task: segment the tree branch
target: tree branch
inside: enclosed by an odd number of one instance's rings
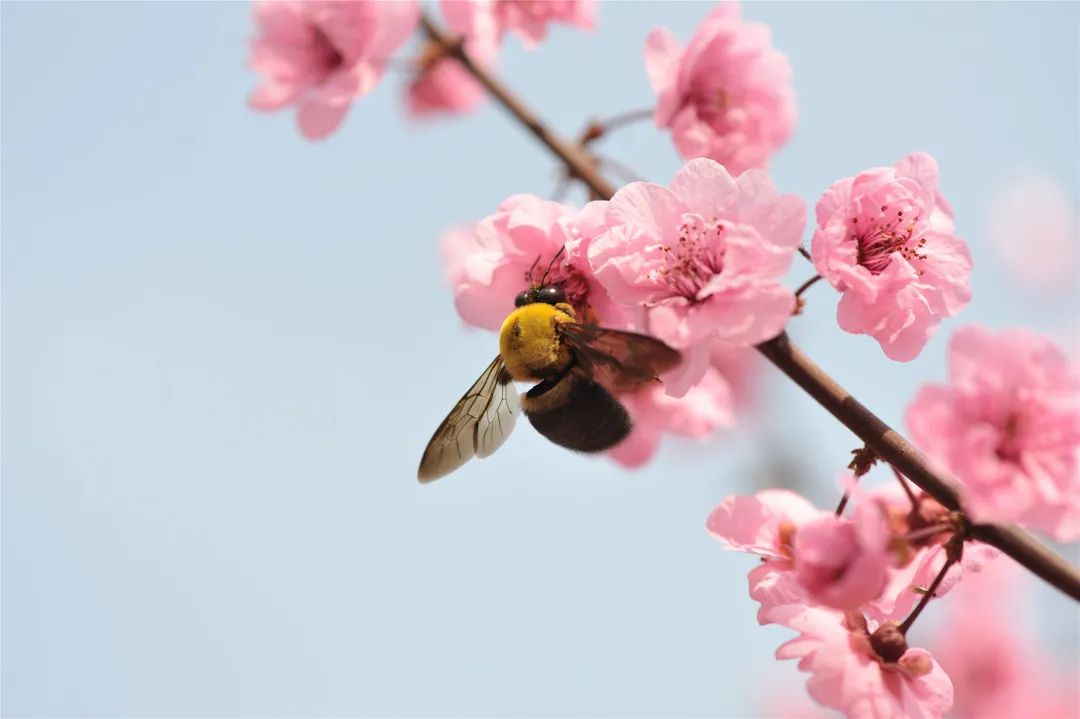
[[[473,61],[460,43],[437,26],[426,13],[422,13],[420,20],[422,28],[431,40],[442,45],[449,56],[454,57],[484,86],[486,90],[530,132],[565,164],[570,174],[583,182],[593,193],[606,199],[612,196],[615,190],[599,172],[595,164],[579,146],[565,141],[547,128],[528,107],[482,66]]]
[[[785,332],[757,346],[760,352],[873,450],[877,456],[891,465],[947,508],[960,510],[960,492],[953,481],[937,472],[914,446],[859,402],[792,344]],[[459,42],[443,31],[426,14],[421,16],[421,26],[430,39],[442,45],[450,56],[455,57],[487,90],[490,94],[565,165],[570,175],[580,180],[597,196],[609,200],[616,190],[599,173],[595,164],[579,146],[565,141],[546,127],[528,107],[486,69],[472,61]],[[987,524],[972,526],[971,537],[997,548],[1037,575],[1080,602],[1080,571],[1020,529],[1006,525]]]
[[[791,343],[786,334],[782,334],[758,346],[760,352],[873,450],[880,457],[947,508],[957,510],[961,508],[959,489],[952,480],[938,473],[921,453],[902,436],[860,403]],[[1080,573],[1065,560],[1019,529],[1001,525],[976,525],[971,532],[972,537],[1001,550],[1042,578],[1075,599],[1080,600]]]

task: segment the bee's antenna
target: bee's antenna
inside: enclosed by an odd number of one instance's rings
[[[563,245],[553,257],[544,273],[543,277],[540,284],[541,287],[546,286],[546,279],[552,268],[557,259],[561,256],[565,249],[565,245]]]
[[[531,285],[533,284],[532,277],[533,272],[539,261],[540,261],[541,255],[537,255],[528,272],[526,278],[528,283]]]

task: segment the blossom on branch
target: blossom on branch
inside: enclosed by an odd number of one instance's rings
[[[797,494],[784,490],[767,490],[750,497],[730,496],[709,515],[706,525],[710,533],[730,549],[753,552],[765,559],[750,572],[750,593],[761,605],[758,616],[760,623],[772,623],[777,608],[806,604],[821,604],[842,609],[858,608],[878,598],[885,588],[887,579],[889,534],[883,518],[866,513],[856,522],[816,508]]]
[[[683,158],[708,157],[721,163],[734,175],[750,168],[765,168],[771,156],[788,140],[794,129],[796,114],[790,65],[786,56],[771,46],[770,30],[765,24],[742,21],[738,3],[722,2],[699,25],[685,50],[674,35],[664,27],[654,30],[646,40],[645,61],[650,83],[659,96],[654,115],[656,127],[671,129],[675,145]]]
[[[513,307],[514,297],[531,284],[540,282],[546,274],[546,284],[559,284],[582,320],[620,330],[629,325],[629,312],[616,304],[593,276],[586,255],[589,243],[602,229],[605,202],[594,202],[577,211],[533,195],[513,195],[500,204],[495,213],[483,219],[471,230],[454,230],[443,237],[443,249],[447,278],[453,290],[455,305],[461,318],[470,325],[497,331]]]
[[[792,545],[795,577],[811,599],[825,606],[841,609],[854,609],[877,598],[885,588],[887,576],[889,531],[884,519],[871,508],[859,504],[854,514],[854,519],[849,519],[830,513],[823,513],[798,527],[794,534]]]
[[[915,443],[955,475],[965,487],[962,503],[975,522],[1014,521],[1043,530],[1060,541],[1072,541],[1080,537],[1080,372],[1050,340],[1027,329],[1013,329],[996,332],[977,326],[966,326],[954,333],[949,345],[949,384],[924,385],[908,408],[906,419]]]
[[[515,33],[527,48],[533,49],[546,38],[549,24],[554,22],[567,24],[584,29],[593,29],[596,25],[596,2],[592,0],[439,0],[443,16],[450,30],[470,40],[497,47],[507,32]]]
[[[424,117],[440,114],[463,114],[480,106],[486,97],[486,91],[465,67],[456,59],[447,55],[445,48],[434,42],[428,42],[415,61],[416,71],[406,90],[406,108],[412,117]],[[487,64],[495,58],[494,48],[471,43],[465,48],[473,62]]]
[[[668,187],[644,182],[631,183],[618,191],[607,205],[604,221],[606,229],[589,244],[588,257],[596,278],[616,302],[637,309],[637,327],[684,351],[686,360],[678,376],[666,380],[669,392],[678,396],[705,375],[712,346],[719,342],[743,348],[777,336],[794,308],[794,295],[781,283],[801,238],[805,220],[803,200],[793,195],[779,195],[764,171],[749,171],[736,178],[717,162],[702,158],[687,163]]]
[[[447,277],[454,291],[456,307],[464,322],[497,331],[512,308],[514,297],[531,284],[560,285],[581,321],[618,329],[631,326],[631,309],[617,305],[593,275],[586,256],[589,245],[604,228],[606,202],[591,202],[579,211],[532,195],[514,195],[500,204],[496,212],[480,221],[475,228],[450,230],[443,236],[443,250]],[[632,433],[608,453],[611,458],[628,468],[644,464],[656,451],[663,433],[698,439],[735,424],[735,402],[730,382],[720,370],[710,366],[701,381],[680,399],[666,395],[662,384],[654,383],[619,397],[635,419]],[[739,377],[741,362],[723,356],[718,363]]]
[[[945,528],[946,509],[926,498],[914,509],[905,495],[890,489],[853,492],[854,511],[851,520],[817,508],[800,496],[787,490],[766,490],[751,496],[729,496],[708,516],[706,529],[728,549],[750,552],[764,557],[748,574],[750,596],[760,604],[758,619],[761,624],[778,623],[793,606],[823,606],[843,610],[856,609],[878,621],[904,619],[947,561],[944,543],[952,533]],[[935,593],[942,597],[966,571],[975,570],[998,553],[985,545],[970,544],[960,563],[953,566]]]
[[[309,139],[321,139],[335,130],[343,119],[354,99],[366,94],[377,85],[393,52],[406,42],[415,29],[419,15],[419,4],[413,0],[394,2],[375,2],[371,0],[261,0],[254,3],[254,16],[260,32],[251,45],[250,66],[263,77],[263,83],[250,95],[249,104],[255,109],[271,111],[293,104],[298,108],[297,121],[302,134]]]
[[[810,694],[819,704],[842,711],[848,719],[939,719],[952,706],[953,690],[951,681],[930,653],[922,649],[907,647],[906,641],[893,623],[878,624],[867,621],[861,614],[817,607],[793,607],[783,624],[799,632],[800,636],[782,645],[775,654],[778,659],[800,659],[799,669],[810,674],[807,686]]]
[[[837,181],[825,193],[816,206],[817,228],[812,239],[812,257],[818,272],[835,288],[843,293],[837,311],[838,325],[847,332],[873,335],[889,358],[904,362],[916,358],[942,319],[957,314],[971,299],[969,280],[972,264],[967,246],[955,235],[951,209],[937,190],[938,172],[937,162],[926,152],[915,152],[890,167],[877,167]]]

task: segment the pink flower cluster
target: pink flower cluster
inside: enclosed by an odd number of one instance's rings
[[[765,174],[756,170],[735,178],[714,160],[700,159],[687,164],[668,187],[647,183],[631,183],[606,202],[591,202],[579,211],[529,195],[513,196],[471,230],[448,233],[442,247],[458,313],[468,324],[497,330],[511,308],[511,299],[524,287],[541,280],[560,285],[584,322],[651,333],[684,351],[685,363],[665,379],[664,387],[647,388],[623,398],[635,417],[635,431],[610,454],[625,466],[639,466],[656,450],[662,432],[699,439],[734,423],[737,384],[743,384],[750,346],[779,334],[794,306],[793,294],[780,283],[797,247],[804,223],[804,204],[794,196],[778,194]]]
[[[913,440],[964,484],[964,519],[925,495],[912,496],[897,486],[866,491],[844,477],[853,505],[848,515],[819,509],[795,493],[778,489],[725,499],[709,516],[706,529],[727,548],[759,556],[747,579],[760,624],[780,624],[798,633],[775,652],[778,659],[797,659],[817,703],[860,719],[941,718],[953,705],[952,671],[966,696],[955,708],[958,718],[991,714],[1073,716],[1077,712],[1035,668],[1028,647],[1000,628],[1009,622],[998,604],[1004,583],[972,595],[942,633],[941,666],[927,650],[908,647],[906,632],[929,592],[941,597],[997,554],[981,544],[957,545],[956,528],[975,522],[1016,521],[1066,541],[1080,539],[1080,372],[1052,342],[1029,331],[966,327],[956,332],[949,347],[949,383],[924,386],[907,409]],[[657,95],[653,123],[669,130],[685,165],[667,186],[637,181],[577,210],[533,195],[512,195],[473,227],[449,232],[442,238],[446,271],[458,313],[467,324],[497,331],[522,288],[541,283],[560,286],[582,322],[648,333],[679,349],[684,362],[658,382],[619,397],[634,417],[634,431],[608,455],[629,468],[648,462],[666,434],[700,440],[734,424],[751,380],[752,347],[781,334],[797,300],[783,282],[806,228],[804,201],[777,191],[764,169],[794,131],[796,113],[790,65],[764,25],[743,20],[736,2],[721,2],[707,15],[685,46],[667,29],[654,29],[644,45],[647,76]],[[955,315],[969,303],[972,259],[940,191],[937,162],[926,152],[913,152],[890,166],[872,168],[833,183],[817,202],[811,255],[816,271],[841,294],[836,319],[844,331],[872,336],[891,360],[916,359],[943,320]],[[252,41],[250,64],[263,80],[249,98],[252,108],[269,111],[295,105],[300,132],[309,139],[325,138],[340,125],[354,100],[374,90],[391,64],[408,69],[405,106],[413,118],[475,109],[487,94],[461,62],[458,48],[423,40],[404,62],[395,56],[416,32],[421,14],[417,0],[259,0],[253,5],[258,34]],[[492,66],[508,33],[531,49],[544,40],[553,22],[592,30],[598,5],[592,0],[439,0],[443,19],[474,63]],[[1050,247],[1064,257],[1069,218],[1051,204]],[[1031,276],[1064,277],[1070,268],[1047,269],[1044,261]]]
[[[683,158],[708,157],[721,163],[734,175],[750,168],[766,168],[769,159],[793,132],[796,114],[791,70],[786,55],[771,47],[770,30],[766,25],[741,20],[739,4],[722,1],[702,22],[685,48],[669,30],[660,27],[649,34],[645,49],[645,60],[649,81],[659,96],[653,119],[657,127],[671,129],[675,146]]]
[[[519,36],[527,48],[534,49],[545,39],[550,23],[563,23],[585,29],[594,29],[596,4],[590,0],[440,0],[440,7],[448,28],[463,39],[465,49],[471,59],[486,66],[495,64],[503,36],[509,32]],[[486,96],[486,91],[455,58],[448,57],[433,43],[429,43],[416,62],[416,71],[408,89],[406,106],[413,117],[469,112],[478,107]]]
[[[707,530],[728,548],[760,555],[761,561],[749,574],[750,596],[759,602],[758,621],[763,624],[779,624],[798,631],[800,636],[781,646],[777,658],[800,658],[799,668],[810,673],[809,692],[819,704],[843,711],[848,717],[942,717],[952,702],[952,684],[930,654],[922,649],[909,649],[899,625],[942,569],[946,560],[945,541],[951,536],[948,511],[923,495],[916,506],[898,489],[861,492],[850,486],[856,503],[851,518],[820,510],[795,493],[784,490],[767,490],[750,497],[732,496],[720,504],[707,519]],[[977,570],[997,552],[981,545],[971,545],[938,586],[937,597],[949,591],[965,571]]]
[[[320,0],[264,0],[254,3],[254,16],[261,33],[252,41],[250,65],[265,78],[263,84],[254,91],[249,102],[257,110],[277,110],[294,103],[298,108],[297,119],[301,132],[311,140],[327,136],[340,124],[354,99],[369,93],[381,79],[391,55],[409,39],[419,18],[419,4],[413,0],[386,3],[380,2]]]
[[[414,60],[414,71],[406,93],[406,108],[411,117],[420,118],[443,114],[458,114],[468,112],[478,107],[486,97],[486,92],[457,59],[447,56],[441,46],[434,42],[428,42]],[[471,58],[485,66],[494,63],[497,52],[497,46],[470,40],[464,45]]]
[[[308,139],[322,139],[339,127],[353,100],[368,94],[378,84],[393,56],[414,34],[421,9],[417,0],[256,0],[253,13],[260,32],[252,42],[250,66],[264,78],[249,100],[254,109],[272,111],[295,103],[300,131]],[[595,3],[588,0],[442,0],[441,5],[448,27],[460,36],[471,59],[484,65],[494,64],[502,37],[507,31],[517,33],[531,49],[546,37],[548,24],[556,21],[588,29],[595,27]],[[406,109],[415,117],[439,113],[462,113],[479,106],[486,93],[464,67],[436,43],[428,43],[417,53],[406,95]]]
[[[977,326],[966,326],[954,333],[949,346],[949,385],[929,384],[920,390],[907,410],[907,422],[914,441],[965,485],[964,506],[971,517],[979,522],[1013,521],[1041,529],[1062,542],[1080,539],[1080,370],[1048,339],[1024,328],[996,332]]]
[[[619,189],[607,206],[604,232],[589,245],[588,258],[596,277],[617,303],[634,308],[637,327],[684,351],[687,360],[678,375],[666,379],[670,392],[679,396],[700,379],[709,365],[712,348],[718,344],[746,347],[776,336],[783,328],[794,307],[794,295],[781,283],[800,241],[805,221],[804,203],[796,196],[778,194],[764,171],[749,171],[735,178],[716,161],[702,158],[688,162],[668,187],[639,181]]]
[[[812,242],[812,257],[819,274],[842,294],[837,313],[838,324],[848,332],[873,335],[889,358],[907,362],[918,355],[941,320],[959,312],[970,300],[969,276],[973,265],[966,245],[954,235],[952,211],[938,190],[938,166],[928,153],[915,152],[890,167],[874,168],[835,182],[825,193],[816,206],[817,226]]]

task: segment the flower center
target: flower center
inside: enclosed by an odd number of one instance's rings
[[[337,48],[323,29],[316,24],[313,28],[313,34],[311,39],[313,60],[316,67],[324,79],[331,73],[343,65],[344,61],[344,56]]]
[[[1001,429],[1001,438],[996,448],[995,453],[998,459],[1005,462],[1019,463],[1021,456],[1021,442],[1018,437],[1019,432],[1020,416],[1014,412],[1007,417]]]
[[[669,286],[674,294],[696,302],[699,292],[712,278],[723,271],[724,237],[725,226],[714,218],[707,222],[698,214],[685,213],[677,229],[676,240],[672,243],[658,246],[663,256],[660,268],[651,271],[649,275],[651,281]]]
[[[553,282],[561,286],[569,302],[582,317],[588,306],[588,280],[576,267],[565,265],[552,272],[555,278]]]
[[[724,130],[721,126],[726,118],[729,104],[728,94],[722,88],[713,88],[707,91],[698,92],[691,98],[697,112],[698,117],[718,131]]]
[[[859,217],[851,217],[851,239],[858,245],[858,262],[873,274],[877,275],[884,271],[892,261],[892,255],[898,251],[909,262],[928,259],[924,250],[926,238],[915,238],[920,218],[916,213],[912,218],[912,210],[908,206],[906,214],[903,208],[891,211],[888,205],[881,205],[881,214],[867,223],[865,217],[861,223]]]
[[[567,302],[572,305],[582,321],[587,317],[589,288],[588,279],[580,270],[567,262],[560,263],[553,265],[548,270],[543,257],[538,257],[529,270],[524,273],[525,282],[530,286],[538,285],[542,280],[544,285],[551,286],[558,286],[563,290]]]

